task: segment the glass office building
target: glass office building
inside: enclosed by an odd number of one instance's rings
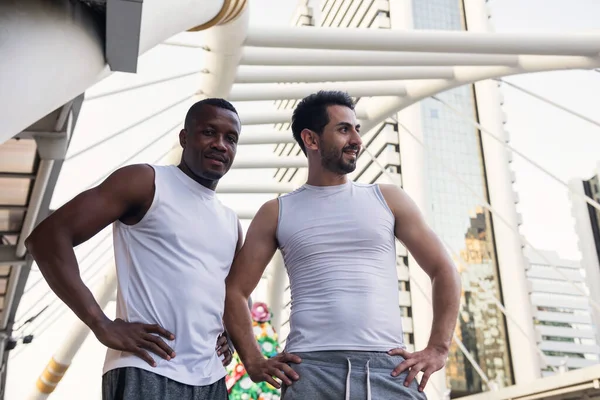
[[[463,293],[456,333],[490,380],[495,381],[500,387],[512,384],[512,376],[505,320],[503,314],[494,302],[493,297],[501,301],[500,282],[494,244],[494,236],[489,212],[483,206],[483,199],[488,202],[484,159],[482,151],[480,132],[472,123],[457,115],[435,99],[429,98],[421,102],[423,136],[430,155],[428,165],[429,185],[428,189],[432,206],[432,222],[434,230],[443,240],[458,266],[462,277]],[[466,25],[462,0],[413,0],[413,21],[415,29],[432,29],[465,30]],[[476,393],[482,390],[482,379],[454,343],[451,352],[451,361],[446,370],[448,383],[452,391],[452,397],[462,394]],[[438,98],[449,104],[461,114],[477,120],[477,106],[473,86],[468,85],[439,94]]]

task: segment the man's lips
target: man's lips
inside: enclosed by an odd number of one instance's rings
[[[210,160],[213,161],[219,162],[225,164],[227,163],[227,159],[224,157],[220,155],[214,154],[210,154],[212,155],[206,155],[205,157]]]

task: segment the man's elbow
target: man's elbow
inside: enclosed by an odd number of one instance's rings
[[[453,263],[449,262],[450,263],[441,263],[438,267],[430,269],[432,270],[430,277],[432,281],[443,281],[446,283],[453,283],[460,287],[461,285],[461,281],[460,276],[457,269]]]
[[[460,275],[457,269],[453,263],[450,263],[445,269],[445,274],[447,277],[445,283],[451,287],[453,287],[456,294],[459,295],[462,289],[462,284]]]
[[[35,248],[37,248],[37,245],[39,241],[39,233],[36,227],[27,237],[24,242],[24,245],[27,250],[30,254],[33,254]]]
[[[27,250],[35,259],[40,252],[44,252],[50,249],[56,250],[58,244],[63,242],[64,232],[58,229],[53,229],[53,224],[46,220],[39,224],[27,237],[24,242],[24,245]]]
[[[234,304],[242,300],[247,303],[249,295],[247,297],[245,292],[241,286],[236,282],[230,279],[226,279],[226,302],[230,304]]]

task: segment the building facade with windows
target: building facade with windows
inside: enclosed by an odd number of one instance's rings
[[[597,339],[597,328],[592,317],[592,308],[589,301],[589,289],[586,283],[586,274],[579,261],[561,259],[555,252],[535,250],[528,248],[524,250],[529,263],[527,276],[531,286],[531,303],[540,350],[543,354],[542,376],[546,376],[565,371],[587,367],[598,363],[600,352]]]
[[[572,209],[572,213],[575,223],[575,228],[578,239],[578,244],[581,255],[581,261],[582,267],[585,272],[586,280],[590,293],[590,297],[592,305],[591,313],[595,324],[597,328],[596,333],[596,337],[597,343],[600,343],[600,227],[600,211],[585,200],[585,196],[596,202],[596,204],[600,202],[600,161],[593,176],[587,180],[583,179],[574,179],[569,182],[570,194]]]

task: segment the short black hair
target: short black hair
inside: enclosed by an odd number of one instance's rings
[[[354,102],[348,93],[340,91],[320,91],[303,98],[297,105],[293,113],[291,127],[294,138],[306,156],[306,149],[300,133],[306,128],[318,134],[322,134],[324,128],[329,122],[329,116],[327,112],[327,106],[338,105],[347,107],[353,110],[355,106]]]
[[[224,99],[220,98],[206,98],[195,103],[190,107],[186,115],[184,124],[184,128],[189,132],[193,131],[193,126],[195,123],[195,119],[201,111],[204,106],[212,106],[228,110],[234,113],[239,116],[237,111],[233,105],[228,101]]]

